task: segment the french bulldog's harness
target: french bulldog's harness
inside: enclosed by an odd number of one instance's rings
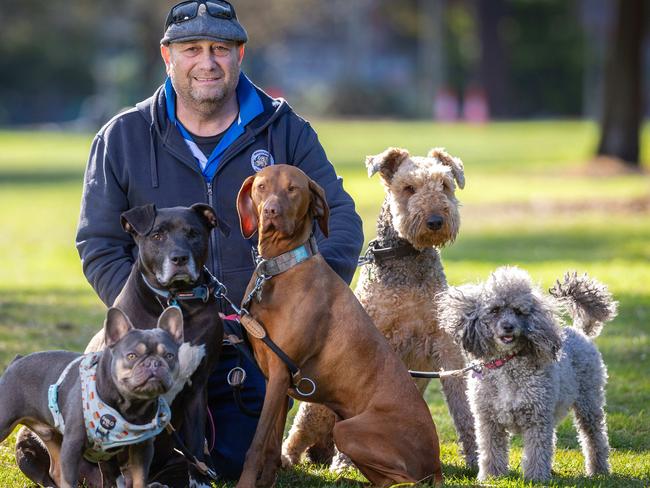
[[[104,461],[112,457],[127,446],[145,441],[158,435],[167,425],[171,419],[171,412],[168,404],[163,398],[159,397],[157,411],[152,420],[145,424],[134,424],[125,420],[120,413],[102,401],[96,390],[96,370],[100,355],[96,353],[91,353],[79,357],[68,364],[59,377],[58,381],[49,387],[48,394],[48,405],[54,419],[54,426],[63,436],[65,428],[64,420],[58,405],[58,389],[65,379],[70,369],[78,363],[81,388],[83,414],[87,437],[90,445],[83,454],[88,461],[95,462]]]

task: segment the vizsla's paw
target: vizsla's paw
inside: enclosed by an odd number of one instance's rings
[[[335,473],[340,474],[350,468],[354,467],[354,465],[350,458],[346,455],[339,451],[337,451],[335,455],[329,468],[331,472]]]

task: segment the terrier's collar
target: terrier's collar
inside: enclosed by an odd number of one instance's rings
[[[377,238],[369,242],[366,252],[359,260],[359,265],[374,263],[380,264],[385,261],[403,257],[419,255],[422,252],[414,248],[407,240],[400,240],[398,245],[388,247],[380,248]]]
[[[199,299],[206,303],[209,299],[212,291],[208,285],[200,285],[190,289],[172,292],[154,287],[141,272],[142,278],[147,287],[157,295],[165,299],[168,305],[178,305],[178,301]]]

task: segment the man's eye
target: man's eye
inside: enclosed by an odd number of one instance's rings
[[[126,356],[127,360],[129,360],[131,361],[137,358],[137,355],[134,353],[128,353]]]

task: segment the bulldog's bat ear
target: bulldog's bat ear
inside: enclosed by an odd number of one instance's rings
[[[122,213],[120,219],[123,229],[130,234],[143,236],[148,234],[152,230],[156,216],[156,208],[154,204],[149,204],[136,207]]]
[[[241,232],[244,238],[248,239],[254,234],[257,229],[258,223],[258,219],[257,210],[253,202],[251,193],[252,191],[252,186],[255,179],[256,175],[251,175],[245,180],[240,189],[237,198],[237,207],[240,223]]]
[[[392,147],[379,154],[372,156],[367,156],[365,162],[368,172],[369,178],[378,172],[380,176],[386,183],[390,183],[395,173],[404,160],[410,156],[408,150]]]
[[[178,306],[170,306],[163,311],[157,322],[157,327],[166,331],[169,333],[177,344],[182,344],[184,339],[184,325],[182,312]]]
[[[111,347],[125,336],[129,332],[133,330],[133,326],[127,316],[119,309],[115,307],[112,307],[108,309],[104,327],[105,339],[105,343],[107,347]]]
[[[218,217],[214,209],[206,204],[198,203],[191,206],[190,208],[197,213],[209,229],[218,228],[226,237],[230,235],[230,226]]]
[[[329,207],[326,200],[325,192],[322,187],[312,180],[310,178],[309,183],[309,187],[311,195],[310,212],[311,210],[312,215],[317,221],[320,229],[325,237],[328,237],[329,233],[328,221],[329,219]]]

